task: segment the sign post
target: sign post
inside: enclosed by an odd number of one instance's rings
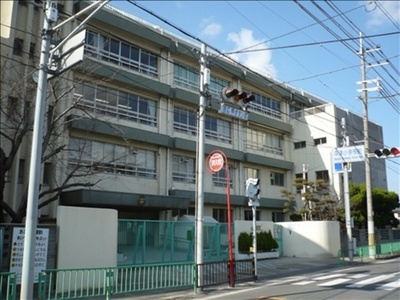
[[[207,168],[210,173],[214,174],[220,171],[225,166],[226,187],[227,199],[227,206],[228,228],[228,242],[229,260],[228,264],[229,274],[229,287],[235,287],[234,264],[233,252],[232,231],[231,209],[230,206],[230,184],[229,167],[228,160],[226,156],[222,151],[218,150],[214,150],[208,155],[207,160]]]
[[[332,161],[334,168],[334,170],[340,172],[338,165],[342,166],[343,172],[344,184],[343,182],[344,188],[345,216],[346,222],[347,235],[348,243],[348,256],[351,264],[353,260],[353,248],[352,231],[352,227],[350,207],[348,175],[350,164],[351,162],[364,161],[365,159],[365,153],[364,146],[348,146],[334,149],[332,153]]]

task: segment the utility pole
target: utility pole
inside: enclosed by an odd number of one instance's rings
[[[35,114],[33,132],[28,192],[27,207],[25,226],[23,261],[21,280],[21,294],[20,299],[27,300],[33,299],[34,269],[36,234],[38,214],[38,197],[40,180],[43,136],[43,128],[46,98],[47,94],[47,77],[49,53],[52,35],[51,24],[55,22],[57,18],[54,13],[58,14],[55,9],[57,2],[49,0],[44,4],[45,8],[43,28],[43,35],[41,49],[36,98]]]
[[[344,189],[345,212],[345,218],[347,235],[348,245],[348,256],[351,264],[353,260],[353,249],[352,230],[351,213],[350,208],[349,185],[348,173],[349,171],[349,163],[344,161],[343,166],[343,175],[344,183],[343,181]],[[345,118],[342,118],[341,127],[342,125],[342,137],[343,139],[342,146],[347,147],[349,146],[349,141],[348,137],[346,133],[346,125]]]
[[[374,227],[372,194],[371,181],[371,177],[369,151],[369,141],[368,118],[368,90],[373,90],[367,88],[366,70],[365,55],[366,52],[375,51],[375,49],[370,50],[366,51],[363,47],[362,37],[362,33],[360,31],[360,50],[359,54],[361,58],[361,84],[362,88],[361,88],[363,107],[363,133],[365,153],[365,174],[367,206],[367,217],[368,237],[368,241],[370,258],[375,258],[375,238]]]
[[[204,206],[204,175],[205,159],[204,157],[205,153],[204,149],[205,139],[205,123],[206,93],[210,80],[210,72],[207,66],[206,53],[206,44],[201,44],[200,63],[200,93],[198,117],[197,148],[198,151],[197,156],[197,184],[196,219],[196,263],[198,272],[197,275],[198,285],[202,287],[203,278],[202,274],[203,252],[203,240]]]
[[[58,20],[57,0],[48,0],[44,2],[44,17],[42,35],[42,40],[37,85],[32,143],[27,204],[24,239],[23,261],[21,279],[21,300],[29,300],[34,299],[33,295],[36,236],[38,217],[38,204],[42,157],[44,122],[47,92],[48,74],[59,75],[73,65],[80,62],[80,59],[70,61],[65,66],[61,58],[53,59],[54,50],[51,54],[50,48],[52,43],[52,38],[54,31],[73,19],[96,6],[95,11],[91,14],[79,25],[62,41],[52,50],[59,48],[69,42],[73,36],[92,16],[96,12],[110,1],[95,1],[87,8],[75,15],[70,17],[59,25],[53,26]],[[74,50],[78,50],[80,43],[74,45],[77,49],[63,49],[69,53],[58,52],[65,54],[71,54]],[[55,70],[50,70],[50,67],[54,65],[60,67]],[[83,40],[81,46],[83,50]]]

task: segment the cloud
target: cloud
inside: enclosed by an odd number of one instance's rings
[[[234,59],[245,65],[251,69],[257,72],[267,76],[276,77],[277,73],[275,66],[271,63],[272,57],[271,51],[263,50],[264,51],[248,52],[229,55]],[[227,40],[234,43],[234,48],[228,52],[233,52],[242,50],[247,49],[249,50],[264,49],[268,47],[268,43],[263,43],[263,40],[259,40],[253,37],[253,31],[246,29],[242,28],[239,33],[233,32],[228,34]]]
[[[210,18],[206,18],[201,21],[200,26],[202,29],[201,35],[213,38],[217,36],[221,33],[222,29],[222,26],[219,24],[215,22],[214,23],[211,16]]]
[[[400,1],[379,1],[379,7],[374,3],[370,3],[367,6],[370,12],[370,18],[368,21],[368,26],[381,26],[389,24],[392,24],[392,21],[399,23],[400,15]]]

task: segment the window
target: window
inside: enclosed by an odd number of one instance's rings
[[[19,106],[18,103],[18,98],[10,96],[9,98],[8,96],[7,107],[7,112],[6,117],[9,121],[10,120],[14,119],[17,115]]]
[[[87,29],[85,45],[85,53],[91,56],[117,65],[122,66],[153,77],[158,77],[158,56],[131,44],[126,43],[114,38],[110,38],[101,34]]]
[[[36,58],[35,57],[35,52],[36,44],[32,42],[30,44],[29,54],[29,58],[32,59]]]
[[[43,176],[43,185],[50,185],[51,181],[52,171],[52,167],[51,163],[47,162],[44,163]]]
[[[249,128],[246,128],[246,136],[245,145],[246,149],[250,149],[263,151],[274,154],[279,155],[283,155],[283,150],[281,145],[282,137],[271,133],[253,129]]]
[[[329,182],[329,174],[328,170],[324,170],[322,171],[316,171],[316,179],[319,180],[324,180],[324,182]]]
[[[214,98],[219,100],[221,97],[221,90],[225,87],[231,86],[229,85],[231,84],[227,81],[216,77],[212,75],[210,77],[209,91],[210,93]]]
[[[231,126],[230,122],[221,119],[206,115],[205,122],[205,137],[211,139],[229,143],[231,143]]]
[[[249,168],[250,167],[246,167],[244,168],[244,172],[245,178],[246,180],[250,178],[256,178],[260,179],[259,174],[259,169]]]
[[[93,85],[86,82],[76,83],[75,95],[74,93],[75,99],[79,99],[78,105],[83,108],[88,108],[101,114],[113,116],[118,118],[152,126],[157,126],[157,102],[153,100],[147,99],[135,94],[131,94],[98,85]]]
[[[274,118],[281,119],[281,108],[280,101],[274,100],[270,98],[264,96],[247,90],[243,90],[248,94],[252,94],[253,96],[254,94],[255,100],[250,102],[248,108],[251,110],[256,111]]]
[[[156,179],[156,152],[154,151],[143,149],[135,149],[125,146],[94,141],[71,137],[69,145],[69,166],[74,167],[79,166],[91,172],[111,173],[139,177],[143,177],[151,179]]]
[[[253,220],[253,215],[252,210],[245,210],[244,213],[244,220],[250,221],[248,220]],[[260,217],[261,213],[259,210],[256,210],[256,221],[260,221]]]
[[[314,140],[314,145],[316,146],[320,144],[325,144],[327,141],[326,137],[321,138],[315,139]]]
[[[227,185],[226,180],[227,178],[226,169],[224,166],[220,171],[212,175],[212,181],[214,186],[222,187],[226,187]],[[232,165],[229,165],[228,169],[229,173],[230,185],[231,189],[233,187],[232,170]]]
[[[13,50],[13,54],[16,55],[21,56],[23,51],[23,39],[17,38],[15,38],[14,41]]]
[[[197,69],[187,67],[175,64],[174,67],[174,83],[175,85],[184,87],[197,92],[199,88],[200,83],[200,79],[199,72]]]
[[[295,142],[294,145],[294,149],[306,148],[304,147],[306,147],[306,143],[305,141],[301,141],[299,142]]]
[[[221,119],[206,115],[205,122],[205,137],[210,139],[217,140],[223,142],[231,143],[232,139],[231,132],[231,123],[227,121]],[[191,111],[184,108],[174,107],[174,129],[178,131],[187,133],[192,135],[196,135],[197,131],[197,116],[195,110]]]
[[[178,131],[188,133],[192,135],[196,135],[197,131],[197,129],[196,124],[197,126],[196,112],[194,111],[190,111],[186,109],[177,107],[175,107],[174,110],[174,129]]]
[[[219,222],[223,223],[227,223],[228,221],[228,213],[227,215],[228,210],[226,209],[215,209],[214,207],[213,212],[213,218]],[[233,215],[233,213],[231,209],[231,218]]]
[[[24,159],[20,159],[19,163],[18,176],[18,184],[23,184],[24,182],[25,165],[25,161]]]
[[[284,186],[284,174],[282,173],[271,172],[270,177],[271,185],[276,186]]]
[[[272,212],[272,221],[275,222],[284,222],[285,218],[284,219],[285,214],[282,212]]]
[[[172,174],[173,180],[178,182],[195,183],[195,159],[190,157],[183,156],[177,155],[173,155],[173,167]]]

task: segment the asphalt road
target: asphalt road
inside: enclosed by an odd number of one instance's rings
[[[307,300],[316,299],[320,300],[327,299],[344,299],[342,300],[355,299],[366,300],[391,299],[396,300],[400,299],[400,258],[376,261],[368,264],[341,267],[333,269],[329,268],[320,272],[316,272],[300,275],[289,276],[273,280],[261,280],[249,286],[236,287],[235,290],[218,293],[215,291],[214,295],[209,294],[197,299],[201,299],[258,300],[270,299],[268,300]]]
[[[312,258],[293,258],[283,257],[278,259],[258,261],[258,282],[237,283],[235,287],[230,287],[225,284],[213,287],[208,287],[196,293],[191,289],[168,291],[156,291],[145,293],[133,293],[129,295],[113,295],[111,299],[136,299],[179,300],[199,299],[208,300],[217,299],[240,300],[298,300],[305,299],[310,300],[315,299],[356,300],[360,299],[365,300],[400,300],[400,257],[374,260],[346,262],[338,264],[337,259],[333,258],[324,259]]]

